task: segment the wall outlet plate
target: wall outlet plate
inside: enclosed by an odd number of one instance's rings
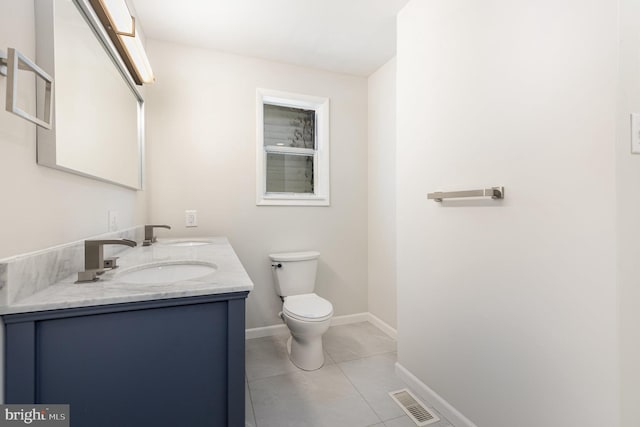
[[[108,213],[108,231],[111,232],[118,231],[118,220],[119,212],[114,210],[109,210]]]
[[[188,227],[196,227],[198,226],[197,221],[197,210],[185,210],[185,226]]]
[[[640,113],[631,113],[631,153],[640,154]]]

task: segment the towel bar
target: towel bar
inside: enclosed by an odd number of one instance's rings
[[[471,190],[456,191],[446,192],[434,192],[427,195],[428,199],[432,199],[437,202],[441,202],[445,199],[454,198],[481,197],[490,197],[493,199],[504,199],[504,187],[500,186],[498,187],[493,187],[485,189]]]
[[[14,48],[8,48],[7,52],[0,50],[0,75],[7,75],[6,110],[44,128],[48,129],[52,129],[52,103],[53,81],[52,77],[28,58]],[[44,119],[41,119],[28,113],[17,106],[18,92],[18,70],[25,70],[33,72],[45,82],[44,97]]]

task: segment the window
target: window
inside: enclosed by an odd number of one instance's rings
[[[283,205],[326,206],[330,204],[329,193],[329,100],[325,98],[258,89],[257,94],[257,205]]]

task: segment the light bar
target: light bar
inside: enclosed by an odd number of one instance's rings
[[[135,27],[135,18],[131,15],[125,0],[89,0],[92,6],[125,64],[134,81],[138,85],[154,83],[155,78],[145,51]]]

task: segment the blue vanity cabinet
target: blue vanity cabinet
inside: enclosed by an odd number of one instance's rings
[[[6,336],[5,365],[5,403],[69,404],[72,427],[145,427],[206,426],[211,427],[244,426],[244,371],[245,301],[248,291],[223,294],[158,300],[7,315],[3,316]]]

